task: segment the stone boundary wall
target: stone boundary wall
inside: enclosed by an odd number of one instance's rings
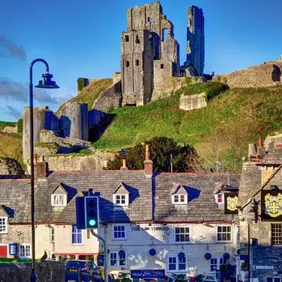
[[[188,95],[181,95],[180,100],[180,104],[179,108],[183,110],[190,110],[203,108],[207,106],[206,98],[206,93],[200,93],[202,94]]]
[[[229,74],[224,75],[220,75],[214,76],[212,80],[222,82],[227,84],[231,88],[237,88],[260,87],[269,87],[277,85],[281,85],[281,81],[282,79],[281,75],[282,69],[282,61],[273,61],[269,62],[266,62],[263,64],[256,66],[252,66],[247,69],[243,70],[236,71]]]
[[[0,282],[30,282],[31,267],[31,263],[0,263]],[[40,263],[36,263],[36,269],[37,281],[44,282],[60,282],[65,281],[65,263],[61,262],[49,261]]]

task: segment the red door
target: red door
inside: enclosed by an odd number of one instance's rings
[[[4,258],[2,257],[7,258],[8,256],[8,250],[7,245],[0,245],[0,257],[1,257]]]

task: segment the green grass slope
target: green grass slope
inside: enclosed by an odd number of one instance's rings
[[[241,158],[247,155],[248,143],[257,143],[259,134],[265,138],[267,134],[271,134],[282,129],[282,86],[270,88],[257,88],[235,89],[228,90],[210,100],[206,108],[189,111],[184,111],[179,109],[179,103],[180,93],[177,93],[171,97],[163,100],[156,101],[142,107],[130,108],[117,108],[110,113],[116,115],[115,119],[103,135],[94,145],[101,149],[116,150],[132,146],[140,142],[151,139],[155,136],[165,136],[173,138],[179,143],[187,143],[195,146],[207,167],[216,161],[220,161],[231,171],[241,171]],[[195,85],[186,87],[185,92],[188,96],[192,92],[200,93],[205,90],[202,84],[199,92]]]
[[[112,85],[113,80],[109,78],[107,79],[99,79],[94,81],[90,83],[90,85],[84,88],[78,95],[67,101],[67,103],[70,102],[77,102],[88,103],[88,110],[91,110],[94,102],[99,96],[101,92],[102,92],[110,86]],[[66,104],[63,104],[59,107],[58,111],[59,113],[60,109]]]

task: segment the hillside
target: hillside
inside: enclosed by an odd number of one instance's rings
[[[194,84],[187,86],[169,98],[153,102],[141,107],[124,107],[113,110],[108,114],[115,118],[103,135],[95,144],[98,149],[110,151],[117,151],[123,148],[127,148],[136,144],[150,139],[155,136],[165,136],[173,138],[180,144],[189,144],[195,146],[206,167],[210,168],[215,161],[220,161],[231,171],[241,171],[241,158],[247,155],[248,143],[256,143],[260,134],[263,138],[278,131],[282,132],[282,85],[268,88],[238,88],[230,89],[211,99],[206,108],[189,111],[179,110],[179,99],[181,94],[190,95],[208,91],[211,98],[221,86],[214,83]],[[19,135],[1,133],[0,144],[0,156],[10,156],[21,162],[22,158],[21,140]],[[93,83],[70,101],[90,102],[91,106],[100,93],[112,83],[110,79],[94,81]]]
[[[137,143],[150,139],[155,136],[165,136],[173,138],[180,143],[187,143],[195,146],[198,152],[202,158],[207,168],[217,160],[221,162],[231,171],[241,171],[241,158],[247,155],[248,143],[256,143],[260,134],[264,139],[268,134],[272,134],[276,131],[281,131],[282,127],[282,86],[267,88],[255,88],[233,89],[227,90],[211,100],[206,108],[190,111],[183,111],[179,109],[179,102],[180,92],[167,99],[156,101],[142,107],[132,108],[117,108],[110,113],[116,117],[104,134],[95,144],[96,147],[101,149],[116,150],[132,146]],[[196,85],[192,85],[193,92],[199,92]],[[202,83],[199,87],[203,87]]]

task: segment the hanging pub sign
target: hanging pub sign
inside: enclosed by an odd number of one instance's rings
[[[262,190],[261,193],[261,203],[262,219],[265,220],[278,221],[282,221],[282,191],[272,190]]]
[[[224,197],[225,197],[224,201],[225,209],[225,214],[237,214],[238,212],[238,207],[237,209],[238,203],[238,193],[224,193]]]

